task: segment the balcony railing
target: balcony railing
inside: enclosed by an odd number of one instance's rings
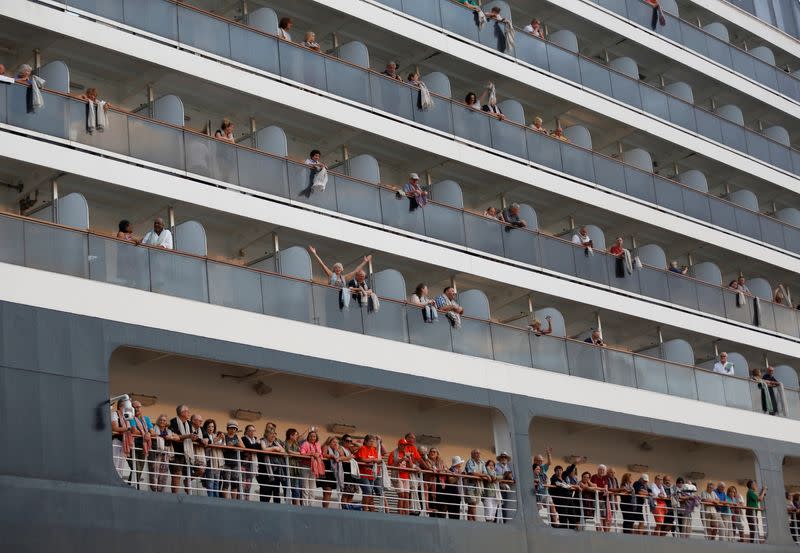
[[[340,288],[188,254],[140,246],[93,233],[11,215],[0,215],[0,261],[178,297],[462,354],[551,371],[758,412],[762,411],[760,389],[755,381],[734,376],[723,376],[705,369],[566,338],[538,335],[526,329],[465,316],[460,328],[455,328],[442,316],[434,325],[424,321],[420,308],[397,300],[381,297],[379,311],[369,312],[354,300],[346,310],[340,307]],[[779,412],[800,420],[800,390],[779,386]]]
[[[762,134],[730,121],[651,85],[642,82],[587,57],[567,50],[556,44],[517,29],[514,49],[504,53],[517,60],[550,72],[692,131],[787,171],[800,175],[800,153]],[[487,23],[482,30],[474,23],[473,11],[451,0],[377,0],[384,4],[496,50],[498,43],[493,22]],[[627,0],[634,3],[640,0]]]
[[[766,537],[767,523],[766,511],[762,508],[749,508],[742,504],[727,503],[723,506],[700,500],[698,491],[676,491],[671,497],[655,498],[646,487],[639,496],[619,492],[608,493],[565,488],[558,486],[537,487],[537,504],[539,517],[546,525],[558,528],[598,532],[607,532],[752,543],[763,543]]]
[[[349,461],[345,478],[314,475],[310,466],[311,456],[292,453],[268,453],[263,450],[217,445],[192,445],[192,455],[183,455],[184,446],[181,442],[173,443],[163,438],[152,439],[153,445],[146,453],[142,447],[131,447],[126,455],[119,434],[115,434],[112,443],[114,465],[121,478],[133,488],[159,493],[182,493],[233,500],[271,502],[300,506],[365,511],[372,511],[430,517],[505,523],[514,518],[517,509],[516,484],[513,480],[496,479],[490,482],[480,477],[448,470],[436,471],[409,468],[401,471],[408,474],[408,506],[401,508],[398,504],[400,490],[393,484],[398,483],[400,470],[382,459],[374,463],[358,462],[359,471],[353,473]],[[467,504],[476,500],[476,516],[469,518]],[[378,478],[361,481],[359,474],[364,470]]]
[[[401,118],[483,146],[489,147],[546,168],[591,182],[630,196],[796,253],[800,253],[800,229],[694,189],[676,181],[665,178],[588,149],[575,146],[509,121],[502,121],[448,98],[435,95],[434,107],[427,112],[417,108],[418,89],[375,72],[276,38],[268,34],[182,4],[177,6],[170,0],[151,0],[126,16],[116,3],[86,2],[86,9],[192,46],[366,105]],[[528,37],[554,56],[565,56],[567,52],[553,45]],[[791,151],[793,169],[800,174],[800,152]],[[670,96],[665,102],[680,112],[681,102]],[[144,18],[156,5],[165,12],[157,17],[158,11]],[[770,150],[770,145],[763,141],[761,150]],[[518,42],[527,40],[519,32]],[[107,5],[100,11],[98,5]]]
[[[747,52],[668,12],[664,12],[666,26],[658,26],[656,32],[708,58],[796,101],[800,101],[800,80],[789,73]],[[605,8],[649,29],[652,16],[652,6],[640,0],[591,0]]]
[[[407,200],[396,196],[397,189],[374,184],[332,171],[328,186],[324,193],[302,194],[310,184],[310,168],[300,163],[240,145],[233,145],[184,128],[176,127],[137,115],[109,110],[110,124],[104,133],[85,133],[85,102],[60,94],[45,92],[45,104],[41,111],[29,114],[26,109],[26,86],[0,86],[0,121],[52,135],[291,200],[468,248],[474,253],[498,256],[584,280],[667,302],[794,337],[800,337],[800,313],[791,307],[747,296],[742,303],[732,289],[707,283],[660,268],[644,265],[621,278],[615,275],[616,258],[600,250],[587,257],[584,250],[569,241],[526,229],[513,228],[490,218],[435,202],[413,212],[409,212]],[[784,224],[783,228],[800,234],[800,230]],[[738,214],[753,214],[742,209]],[[720,206],[732,205],[720,200]]]

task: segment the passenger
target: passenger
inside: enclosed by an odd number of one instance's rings
[[[585,256],[593,255],[593,242],[591,237],[586,226],[582,226],[577,233],[573,235],[572,239],[572,243],[577,245],[583,248]]]
[[[496,94],[495,85],[490,81],[481,96],[480,101],[482,111],[486,112],[500,120],[506,119],[499,106]]]
[[[176,407],[176,417],[170,420],[170,429],[172,433],[171,437],[175,453],[174,458],[170,467],[170,472],[172,476],[171,489],[174,494],[180,493],[184,487],[186,492],[189,493],[189,487],[187,478],[189,469],[188,462],[189,457],[193,455],[193,447],[194,443],[190,419],[190,412],[187,405],[181,404]]]
[[[583,529],[588,529],[590,522],[597,527],[597,523],[595,519],[595,503],[598,498],[599,490],[591,481],[591,473],[585,470],[581,475],[578,485],[579,490],[578,497],[580,503],[583,520]]]
[[[773,301],[778,304],[791,308],[791,303],[789,300],[787,291],[783,284],[779,284],[777,288],[774,290],[774,294]]]
[[[473,92],[469,91],[465,97],[465,104],[469,107],[476,110],[482,110],[481,104],[478,100],[477,95]]]
[[[321,160],[321,152],[317,149],[313,149],[309,154],[308,158],[304,162],[305,165],[313,168],[318,171],[322,169],[327,169],[327,167]]]
[[[558,126],[555,130],[551,132],[551,136],[561,141],[566,143],[570,143],[570,141],[568,137],[567,137],[563,134],[563,130],[561,126]]]
[[[157,217],[154,221],[153,226],[153,230],[146,233],[141,243],[144,245],[151,246],[167,250],[173,250],[173,240],[171,231],[164,226],[164,221],[161,217]]]
[[[540,454],[535,455],[533,459],[533,464],[540,466],[541,473],[544,487],[547,487],[549,483],[549,479],[547,473],[552,464],[552,456],[553,448],[549,446],[545,449],[545,454],[547,462],[545,463],[545,457]],[[545,498],[550,515],[550,522],[554,527],[558,527],[558,515],[552,498],[548,493]]]
[[[338,437],[329,435],[322,447],[322,457],[325,470],[320,486],[323,491],[322,508],[328,508],[331,497],[334,490],[339,490],[339,481],[343,476],[341,472],[341,459],[349,456],[340,445]]]
[[[454,328],[461,328],[461,317],[464,313],[464,309],[455,301],[457,295],[454,286],[447,286],[443,291],[436,299],[436,305],[438,310],[444,313]]]
[[[86,101],[86,131],[91,134],[96,131],[103,132],[108,126],[108,122],[107,113],[110,108],[110,104],[104,100],[100,100],[98,96],[98,92],[96,88],[88,88],[85,93],[80,95],[79,99]]]
[[[256,429],[254,425],[248,423],[245,427],[244,435],[241,438],[245,451],[241,452],[242,476],[242,485],[241,496],[243,500],[248,500],[252,489],[254,480],[258,477],[258,464],[259,454],[255,452],[261,449],[260,439],[256,435]]]
[[[342,509],[350,509],[354,507],[351,504],[353,496],[359,491],[360,476],[359,475],[359,466],[356,460],[356,455],[360,446],[349,434],[344,434],[339,440],[342,454],[339,459],[339,465],[341,468],[341,482],[339,482],[341,490],[340,499]],[[359,507],[364,510],[362,497],[362,503]]]
[[[460,519],[460,505],[463,498],[463,489],[464,480],[461,475],[463,474],[465,461],[458,455],[452,457],[450,467],[446,478],[446,482],[444,494],[446,510],[448,519]]]
[[[415,173],[410,173],[408,182],[404,185],[403,192],[409,200],[409,211],[414,211],[418,208],[424,208],[428,200],[428,192],[422,189],[422,188],[419,184],[419,176]]]
[[[483,216],[486,217],[494,219],[500,219],[502,216],[495,207],[491,206],[490,206],[484,211]]]
[[[532,35],[535,37],[540,38],[544,38],[544,33],[542,28],[541,23],[538,19],[534,18],[530,24],[526,25],[522,30]]]
[[[656,536],[664,536],[664,527],[665,517],[667,510],[667,496],[663,486],[663,477],[660,475],[656,475],[654,481],[650,486],[650,491],[654,507],[652,511],[655,523],[655,527],[654,532]]]
[[[551,503],[548,492],[548,482],[546,476],[542,471],[541,465],[534,463],[532,466],[533,472],[534,488],[534,492],[537,505],[537,510],[548,509],[548,505]]]
[[[607,347],[603,340],[599,329],[593,329],[590,336],[584,340],[584,342],[592,344],[596,346],[603,347]]]
[[[488,459],[485,464],[486,476],[483,488],[482,501],[483,499],[483,515],[486,522],[500,523],[502,515],[501,512],[502,498],[500,488],[500,482],[502,475],[497,475],[497,468],[496,463],[493,459]]]
[[[413,72],[408,74],[407,79],[407,83],[413,86],[418,87],[420,87],[419,86],[421,82],[420,76],[418,72]]]
[[[774,367],[768,366],[766,375],[762,375],[760,368],[753,368],[752,377],[760,390],[762,411],[771,415],[776,415],[778,408],[774,388],[779,386],[779,382],[774,375]]]
[[[710,540],[715,540],[720,531],[722,520],[716,506],[718,499],[712,482],[708,482],[705,491],[700,494],[701,504],[701,523],[705,531],[706,538]]]
[[[273,455],[285,453],[285,448],[277,436],[277,427],[272,423],[267,423],[263,436],[259,443],[259,448],[265,453],[259,454],[259,468],[257,477],[259,484],[259,501],[264,502],[270,502],[281,503],[281,486],[285,489],[287,485],[285,456]]]
[[[41,91],[42,87],[46,84],[46,81],[38,75],[34,75],[31,66],[27,64],[21,64],[18,69],[16,80],[19,84],[30,85],[26,92],[26,108],[28,113],[32,113],[38,110],[44,106],[44,98]]]
[[[21,64],[18,68],[16,77],[16,81],[21,84],[31,84],[31,79],[33,72],[33,70],[31,66],[27,64]]]
[[[686,275],[689,269],[686,265],[680,267],[677,260],[672,260],[668,269],[670,271],[677,274]]]
[[[548,131],[542,126],[543,121],[541,117],[536,116],[533,123],[531,125],[531,129],[537,132],[547,135]]]
[[[511,519],[511,513],[516,509],[512,509],[512,489],[511,484],[513,484],[515,479],[510,455],[506,451],[502,451],[497,457],[496,474],[499,480],[500,496],[500,502],[498,506],[498,522],[504,523]]]
[[[382,73],[385,76],[398,81],[403,81],[398,73],[398,65],[396,61],[389,61],[386,66],[386,67]]]
[[[495,39],[497,40],[497,50],[504,53],[512,49],[515,41],[515,30],[512,25],[511,21],[501,15],[501,8],[498,6],[493,6],[489,12],[484,12],[484,17],[487,22],[492,21],[495,23],[494,32]],[[477,25],[481,25],[480,19]]]
[[[209,497],[220,497],[221,481],[221,470],[224,465],[224,457],[221,449],[213,447],[208,447],[206,458],[206,474],[203,480],[203,484],[206,488]],[[203,424],[203,436],[209,446],[219,446],[224,445],[224,434],[217,430],[215,419],[207,419]]]
[[[301,45],[307,48],[318,52],[322,50],[319,44],[316,40],[316,36],[313,31],[309,31],[305,33],[304,40]]]
[[[727,500],[730,505],[731,515],[731,533],[730,537],[732,541],[748,542],[745,527],[746,520],[743,512],[744,502],[742,497],[735,486],[730,486],[727,490]]]
[[[381,458],[377,448],[377,437],[368,433],[364,438],[363,443],[354,455],[359,463],[360,473],[360,484],[362,495],[362,504],[366,511],[375,511],[375,499],[380,497],[381,494],[377,486],[377,482],[379,477],[379,469]]]
[[[154,452],[150,474],[150,487],[153,492],[161,492],[166,485],[169,477],[170,467],[170,458],[173,454],[173,447],[172,432],[169,428],[169,420],[166,414],[160,414],[156,421],[156,425],[153,431],[154,441]]]
[[[288,473],[287,477],[289,490],[293,505],[300,505],[302,496],[303,484],[303,473],[301,460],[299,459],[300,451],[300,434],[295,428],[290,428],[286,430],[285,439],[285,450],[289,456],[288,463]]]
[[[727,485],[723,482],[719,482],[714,492],[716,500],[716,507],[717,511],[720,516],[720,538],[724,541],[730,541],[732,536],[732,514],[727,494]]]
[[[602,464],[598,465],[596,474],[592,475],[590,481],[595,488],[598,494],[598,523],[597,530],[604,532],[609,532],[612,518],[611,501],[609,490],[611,486],[607,467]]]
[[[405,434],[404,438],[407,442],[406,451],[410,456],[416,468],[424,471],[429,470],[429,464],[427,458],[427,451],[423,448],[418,449],[416,445],[416,437],[413,431]],[[417,498],[421,500],[420,494],[424,491],[423,480],[419,472],[410,473],[410,489],[411,499]],[[416,509],[412,514],[420,514]]]
[[[520,218],[520,205],[517,203],[512,203],[510,206],[503,210],[502,214],[502,218],[507,225],[505,229],[507,233],[513,228],[523,228],[527,227],[526,221]]]
[[[214,135],[217,139],[232,143],[235,143],[234,135],[233,132],[234,128],[234,124],[227,118],[223,118],[219,129],[215,133]]]
[[[608,492],[609,500],[608,505],[610,510],[609,513],[609,523],[613,523],[615,513],[619,511],[619,497],[615,492],[619,490],[620,486],[613,467],[608,467],[606,472],[608,485]]]
[[[728,356],[726,352],[721,352],[719,355],[719,361],[715,363],[713,368],[713,372],[725,375],[734,375],[734,364],[728,361]]]
[[[435,300],[428,298],[428,287],[425,283],[421,283],[416,286],[414,294],[410,295],[409,302],[411,304],[420,307],[421,309],[424,322],[429,323],[435,322],[438,318],[438,314]]]
[[[634,524],[633,529],[635,534],[645,534],[644,515],[644,507],[645,503],[649,502],[650,495],[649,486],[649,474],[642,474],[638,480],[632,486],[636,502],[634,510],[632,514],[632,520]]]
[[[676,488],[672,485],[670,477],[665,474],[662,480],[662,485],[665,495],[665,507],[666,511],[664,517],[662,525],[663,535],[668,535],[672,532],[675,537],[679,537],[675,524],[676,520],[675,513],[675,506]]]
[[[280,19],[278,27],[278,38],[291,42],[292,41],[291,36],[289,32],[293,26],[293,20],[289,17],[284,17]]]
[[[737,289],[743,293],[748,295],[752,295],[752,293],[748,286],[746,284],[746,280],[744,276],[740,275],[737,280]]]
[[[114,465],[120,478],[124,478],[125,470],[128,465],[127,459],[131,456],[131,452],[134,446],[134,442],[131,424],[125,417],[123,413],[123,404],[124,400],[119,400],[116,405],[116,409],[111,411],[112,447],[112,453]]]
[[[410,506],[410,470],[415,468],[414,460],[411,452],[407,450],[408,443],[405,438],[401,438],[398,442],[398,447],[389,454],[389,466],[397,468],[395,481],[397,485],[396,493],[398,497],[397,502],[398,513],[402,515],[408,515]]]
[[[768,488],[764,485],[759,493],[757,485],[753,480],[748,480],[747,485],[746,501],[747,511],[747,520],[749,528],[749,543],[755,543],[760,542],[759,534],[758,511],[760,509]]]
[[[343,265],[339,261],[333,264],[332,269],[327,266],[319,256],[316,250],[313,246],[309,245],[308,249],[319,264],[328,279],[328,284],[341,290],[339,294],[340,309],[349,306],[350,293],[344,291],[347,286],[347,282],[354,276],[357,271],[361,270],[370,263],[372,259],[372,255],[365,256],[360,264],[350,272],[344,273]]]
[[[614,244],[609,250],[609,252],[615,259],[615,276],[618,278],[622,278],[633,273],[633,261],[629,250],[624,247],[624,239],[621,237],[617,237]]]
[[[534,319],[532,323],[529,326],[529,330],[533,332],[536,337],[551,334],[553,330],[552,327],[552,318],[549,314],[544,317],[547,322],[547,328],[545,329],[542,328],[542,322],[538,319]]]
[[[439,449],[432,446],[427,456],[429,473],[424,473],[425,489],[429,516],[436,518],[442,518],[446,516],[446,503],[447,499],[444,494],[445,490],[447,468],[442,458]]]
[[[206,457],[206,447],[208,442],[203,433],[203,418],[198,414],[192,414],[190,418],[192,438],[193,443],[192,450],[192,455],[189,461],[191,479],[199,478],[202,485],[205,478],[205,470],[207,462]]]
[[[463,485],[464,493],[468,511],[468,520],[472,521],[476,520],[477,512],[481,505],[485,483],[489,479],[486,464],[481,459],[480,450],[474,448],[471,452],[470,457],[466,462],[464,469],[464,473],[475,478],[464,479]]]
[[[310,506],[315,504],[315,495],[319,479],[325,476],[325,468],[322,457],[322,449],[319,443],[319,437],[315,427],[308,432],[307,439],[301,444],[299,452],[309,458],[303,463],[304,470],[302,489],[303,505]]]
[[[623,522],[622,527],[623,533],[628,534],[638,533],[639,528],[636,526],[641,524],[641,509],[638,503],[636,492],[633,487],[632,477],[632,473],[624,473],[618,489],[613,490],[620,495],[620,508]]]
[[[138,245],[141,242],[133,234],[132,226],[129,220],[121,220],[118,225],[118,231],[116,235],[116,238],[127,242],[131,242]]]
[[[554,475],[551,479],[551,494],[556,505],[559,517],[560,523],[559,527],[576,530],[580,529],[579,523],[580,519],[579,488],[576,473],[577,469],[576,465],[572,464],[562,471],[559,471],[560,466],[556,467]],[[561,508],[558,507],[560,502]]]
[[[323,192],[326,188],[328,179],[327,166],[321,160],[321,153],[319,149],[315,149],[310,152],[308,157],[303,163],[310,168],[308,186],[300,192],[301,196],[310,197],[313,192]]]
[[[229,420],[226,426],[226,433],[224,436],[224,445],[228,447],[223,450],[224,466],[222,473],[222,496],[227,499],[239,499],[241,491],[241,480],[242,482],[240,452],[235,450],[243,448],[243,443],[241,439],[237,434],[239,430],[238,423],[234,420]]]
[[[379,298],[370,287],[366,279],[366,274],[364,270],[360,269],[355,271],[355,275],[347,284],[352,296],[352,299],[358,301],[361,306],[366,306],[369,312],[377,312],[380,308]]]

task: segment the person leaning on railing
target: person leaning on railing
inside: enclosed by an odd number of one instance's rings
[[[203,424],[203,436],[206,441],[208,446],[206,456],[206,473],[202,483],[206,488],[208,496],[213,497],[220,497],[221,479],[221,471],[224,464],[224,457],[221,449],[214,447],[224,445],[224,434],[217,430],[217,425],[215,419],[206,419]]]
[[[238,499],[241,491],[241,465],[239,452],[235,448],[241,449],[243,447],[241,438],[238,435],[238,423],[233,420],[229,420],[226,426],[226,433],[224,436],[224,445],[229,447],[223,450],[224,462],[224,468],[222,474],[222,495],[227,499]]]
[[[375,499],[380,500],[382,493],[380,482],[381,476],[379,470],[382,462],[382,458],[385,452],[381,443],[379,451],[378,442],[381,442],[380,437],[368,433],[364,438],[361,446],[356,452],[356,458],[360,465],[360,478],[359,483],[362,493],[362,502],[364,510],[369,511],[376,511]]]
[[[162,414],[157,417],[155,428],[153,429],[154,445],[153,464],[150,471],[150,487],[153,492],[161,492],[167,484],[169,477],[171,464],[174,462],[174,456],[172,432],[169,426],[169,420],[166,414]]]
[[[499,514],[498,516],[499,522],[504,523],[510,519],[512,487],[515,479],[510,453],[502,451],[497,457],[496,473],[500,480],[501,502],[499,508]]]
[[[265,453],[259,454],[259,466],[257,479],[259,483],[259,501],[264,502],[271,502],[280,503],[281,496],[280,492],[281,486],[286,487],[286,470],[285,456],[276,454],[285,454],[285,450],[277,436],[277,427],[272,423],[267,423],[263,435],[257,446]]]
[[[747,521],[749,528],[749,541],[752,543],[759,541],[758,509],[760,509],[768,489],[765,485],[759,493],[757,485],[754,480],[748,480],[746,485],[747,489],[746,495],[747,517]]]

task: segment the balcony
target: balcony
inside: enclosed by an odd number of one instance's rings
[[[638,80],[638,71],[632,76],[548,40],[535,37],[517,28],[514,48],[502,52],[515,60],[552,73],[617,100],[629,106],[660,118],[791,173],[800,173],[800,154],[788,143],[783,143],[765,134],[748,128],[737,118],[730,119],[696,105],[687,100],[691,95],[682,97],[669,91],[672,87],[661,89]],[[383,4],[493,49],[499,48],[496,27],[501,24],[491,22],[482,28],[475,24],[473,12],[452,0],[436,0],[433,4],[414,0],[386,0]],[[800,99],[800,80],[790,76],[785,77],[791,80],[793,99]],[[641,0],[628,0],[629,5],[639,4]],[[778,70],[782,76],[788,74]]]
[[[29,114],[25,108],[26,86],[14,85],[0,88],[0,120],[22,127],[245,188],[262,193],[404,231],[412,235],[465,248],[473,255],[495,257],[516,262],[523,267],[568,276],[580,282],[588,282],[626,293],[636,294],[796,338],[800,337],[800,316],[791,306],[774,303],[770,284],[756,296],[741,299],[734,290],[722,286],[722,273],[701,280],[666,270],[667,264],[663,250],[632,272],[618,274],[616,257],[606,254],[600,244],[592,257],[568,240],[540,232],[535,224],[536,214],[528,205],[530,228],[512,228],[494,219],[463,209],[463,204],[432,201],[426,208],[410,212],[406,201],[397,201],[398,187],[386,186],[357,177],[333,171],[325,194],[304,195],[311,178],[308,167],[291,159],[249,147],[227,143],[193,131],[137,115],[111,110],[108,131],[91,134],[85,132],[86,103],[68,96],[46,92],[43,110]],[[717,198],[720,206],[727,206],[730,218],[752,223],[758,221],[756,214]],[[800,236],[800,230],[763,215],[762,220]],[[693,197],[711,200],[713,196],[693,192]],[[575,148],[570,145],[546,138],[562,148]],[[718,220],[722,212],[719,208],[711,215]],[[800,247],[800,238],[794,244]]]
[[[253,62],[257,67],[277,72],[281,69],[290,79],[337,94],[358,102],[365,102],[385,112],[469,141],[482,146],[487,146],[522,159],[608,188],[756,239],[784,249],[798,250],[796,228],[752,212],[691,187],[644,170],[587,148],[565,143],[534,131],[510,120],[500,121],[452,100],[435,94],[435,105],[430,111],[422,111],[416,107],[417,89],[332,57],[318,54],[260,32],[216,18],[208,19],[225,29],[224,36],[243,37],[221,47],[218,43],[211,51],[218,50],[244,62],[254,57],[251,49],[243,49],[244,39],[257,40],[267,55],[257,57]],[[204,19],[210,16],[181,5],[181,10]],[[285,59],[281,62],[281,51]]]
[[[381,296],[379,311],[361,305],[354,299],[346,310],[340,303],[340,288],[319,284],[307,279],[190,254],[140,246],[89,232],[2,214],[0,221],[3,239],[0,261],[4,262],[178,297],[441,350],[572,375],[757,412],[763,412],[759,383],[743,376],[723,376],[704,368],[654,356],[686,358],[688,344],[681,340],[661,352],[651,349],[645,354],[592,345],[584,341],[551,335],[540,335],[527,328],[494,322],[486,318],[463,316],[459,328],[447,323],[445,316],[433,324],[427,323],[418,307],[396,298],[406,293],[405,288],[391,297]],[[780,385],[780,414],[800,420],[800,387]],[[563,337],[563,318],[557,310],[544,309],[543,313],[557,315]],[[478,292],[478,304],[488,303],[483,294]],[[630,331],[630,321],[621,321],[624,327]]]

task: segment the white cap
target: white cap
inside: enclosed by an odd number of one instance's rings
[[[649,475],[645,473],[641,475],[641,479],[646,482],[649,482]]]
[[[420,180],[420,179],[417,173],[410,173],[409,176],[410,179],[415,180]]]
[[[459,465],[464,463],[463,459],[459,456],[457,455],[452,457],[451,462],[451,467],[454,466]]]

